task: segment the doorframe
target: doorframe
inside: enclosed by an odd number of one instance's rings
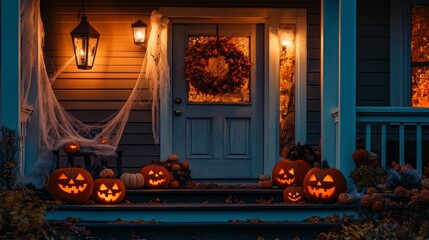
[[[306,143],[307,131],[307,58],[307,34],[306,9],[286,9],[250,8],[199,8],[163,7],[158,10],[162,15],[169,18],[170,24],[168,28],[167,36],[161,36],[168,38],[168,61],[170,68],[170,82],[172,74],[172,23],[247,23],[262,23],[265,27],[264,40],[265,38],[264,65],[264,119],[263,174],[270,174],[276,162],[280,159],[279,150],[279,84],[280,74],[279,70],[280,60],[280,46],[277,34],[278,27],[282,24],[295,24],[296,30],[295,93],[295,142]],[[160,92],[160,155],[161,159],[165,159],[173,151],[173,133],[172,116],[173,108],[171,98],[172,90]]]

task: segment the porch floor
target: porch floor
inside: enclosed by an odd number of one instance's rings
[[[81,224],[87,226],[95,236],[103,236],[118,239],[128,239],[122,237],[134,232],[148,239],[255,239],[259,236],[272,238],[289,239],[299,235],[303,239],[313,239],[317,234],[341,223],[337,222],[313,222],[308,219],[329,217],[335,214],[341,217],[345,215],[357,217],[358,204],[343,205],[339,204],[289,204],[283,203],[282,196],[283,191],[279,189],[232,189],[155,189],[127,190],[126,198],[122,204],[109,205],[91,203],[80,205],[63,204],[55,205],[56,210],[48,213],[47,219],[51,221],[68,219],[77,220]]]

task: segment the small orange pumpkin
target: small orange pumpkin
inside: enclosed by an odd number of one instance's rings
[[[145,180],[145,187],[150,188],[165,188],[169,186],[170,180],[170,174],[168,170],[164,167],[162,166],[153,165],[149,165],[144,167],[143,167],[140,172],[143,176]]]
[[[98,141],[100,144],[108,144],[109,143],[109,139],[107,138],[99,138]]]
[[[304,191],[308,200],[312,202],[319,203],[333,203],[338,201],[338,197],[340,194],[345,192],[347,187],[345,178],[343,174],[339,170],[334,168],[330,168],[326,160],[325,159],[319,167],[313,168],[307,173],[304,179],[303,185]]]
[[[172,180],[169,185],[169,187],[175,189],[180,187],[180,183],[176,180]]]
[[[346,193],[341,193],[338,198],[338,202],[341,204],[349,204],[354,202],[355,200],[353,196],[353,195]]]
[[[297,203],[306,201],[305,194],[302,187],[298,186],[289,186],[283,190],[283,198],[284,202],[289,203]]]
[[[70,142],[65,144],[64,144],[63,148],[65,153],[69,154],[73,154],[79,152],[80,150],[80,145],[78,143],[74,142]]]
[[[109,168],[104,168],[106,169],[101,170],[99,174],[99,177],[102,178],[112,178],[116,175],[115,174],[113,170]]]
[[[311,165],[307,161],[303,160],[296,160],[284,159],[276,163],[272,171],[272,180],[274,185],[282,189],[293,185],[302,186],[303,181],[306,174],[311,168]]]
[[[120,179],[106,178],[101,178],[94,181],[94,189],[92,194],[92,198],[95,202],[102,203],[119,203],[124,199],[126,190],[125,187],[123,183]]]
[[[58,168],[52,172],[48,180],[47,189],[50,195],[54,200],[58,199],[62,201],[73,203],[83,203],[87,201],[90,197],[94,186],[94,182],[91,174],[86,169],[82,168]]]

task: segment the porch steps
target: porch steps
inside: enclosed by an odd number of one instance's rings
[[[127,236],[134,232],[145,239],[256,239],[259,235],[272,239],[280,237],[286,237],[281,239],[291,239],[297,235],[304,239],[312,239],[319,233],[341,223],[323,222],[312,223],[305,220],[315,216],[323,218],[336,214],[341,217],[345,215],[357,216],[358,205],[324,204],[287,204],[282,202],[282,189],[262,189],[232,188],[228,189],[155,189],[127,190],[126,199],[123,204],[110,205],[106,204],[88,204],[78,205],[64,204],[56,205],[56,210],[48,213],[47,220],[79,219],[80,224],[87,226],[94,235],[114,239],[128,239],[120,236]]]

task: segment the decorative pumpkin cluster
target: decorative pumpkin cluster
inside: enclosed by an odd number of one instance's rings
[[[429,204],[429,190],[424,189],[420,190],[416,188],[410,189],[409,190],[401,186],[397,186],[393,192],[393,196],[380,193],[376,188],[371,187],[367,189],[366,193],[360,201],[361,206],[365,208],[370,208],[374,212],[379,212],[383,210],[388,210],[389,207],[403,207],[407,206],[413,208],[419,208],[428,210]]]
[[[346,192],[346,182],[342,173],[338,170],[334,168],[330,168],[327,162],[323,160],[322,164],[317,167],[311,168],[310,164],[304,160],[299,160],[285,159],[278,162],[274,167],[272,171],[272,176],[274,185],[284,190],[283,195],[283,200],[288,203],[296,203],[308,201],[316,203],[332,203],[337,202],[340,194]]]

